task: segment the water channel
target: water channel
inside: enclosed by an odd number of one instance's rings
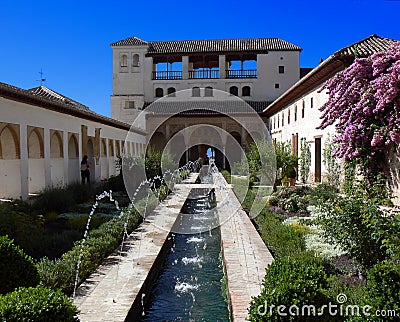
[[[229,321],[229,314],[227,301],[224,295],[224,276],[221,257],[221,245],[220,228],[216,224],[218,220],[217,213],[214,208],[216,204],[214,191],[206,188],[194,188],[190,193],[176,222],[179,227],[179,232],[186,231],[191,233],[170,233],[169,237],[172,241],[172,246],[169,251],[164,262],[163,267],[149,294],[145,294],[147,304],[143,312],[141,321],[151,322],[160,321]]]

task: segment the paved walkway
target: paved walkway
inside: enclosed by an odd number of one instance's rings
[[[193,185],[199,174],[191,174],[184,184],[176,184],[173,195],[168,198],[155,209],[152,215],[148,216],[138,229],[133,232],[126,241],[122,258],[118,252],[107,258],[106,262],[77,289],[77,295],[73,301],[80,311],[79,319],[83,322],[99,322],[124,321],[127,316],[132,305],[136,301],[141,300],[139,295],[150,271],[158,256],[179,213]]]
[[[222,244],[223,258],[228,284],[229,295],[231,307],[231,317],[234,322],[241,321],[245,321],[248,316],[247,310],[251,301],[251,298],[260,294],[265,273],[265,269],[272,263],[273,257],[256,230],[250,219],[241,206],[233,191],[223,178],[221,174],[217,174],[224,183],[227,189],[216,189],[217,202],[221,204],[224,200],[228,200],[223,207],[218,209],[221,226],[221,240]]]

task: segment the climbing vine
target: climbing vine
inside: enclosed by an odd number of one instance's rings
[[[300,162],[300,173],[303,184],[307,182],[310,170],[311,160],[311,155],[310,146],[308,142],[307,143],[306,138],[301,138],[301,149],[299,164]]]

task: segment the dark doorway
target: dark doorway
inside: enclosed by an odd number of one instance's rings
[[[315,182],[321,182],[321,138],[315,138]]]

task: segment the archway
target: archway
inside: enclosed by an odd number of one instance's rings
[[[58,131],[50,130],[50,156],[51,178],[51,185],[55,187],[59,186],[63,186],[64,182],[64,173],[63,150],[63,143],[61,134]]]
[[[28,193],[37,193],[45,187],[45,171],[44,154],[43,133],[43,129],[38,128],[28,127],[28,170],[29,174]]]
[[[90,167],[90,181],[93,182],[95,181],[95,164],[94,151],[94,147],[93,143],[91,139],[88,139],[86,146],[87,146],[87,154]]]
[[[80,168],[79,163],[80,163],[79,156],[79,147],[77,138],[75,134],[70,134],[70,137],[68,143],[68,182],[70,183],[75,182],[79,182],[80,178],[80,175],[79,170]]]

